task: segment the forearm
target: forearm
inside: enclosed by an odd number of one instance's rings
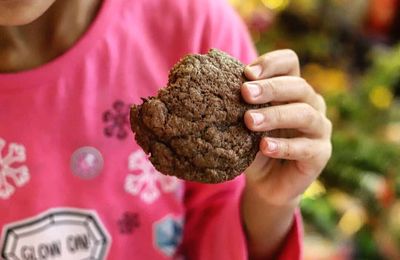
[[[289,205],[272,205],[266,202],[263,198],[259,196],[255,190],[247,187],[244,191],[242,199],[242,212],[243,222],[246,232],[250,259],[272,259],[279,249],[292,225],[293,221],[294,213],[297,203],[294,202]]]

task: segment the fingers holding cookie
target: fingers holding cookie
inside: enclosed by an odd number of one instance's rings
[[[252,131],[261,132],[279,129],[295,129],[300,132],[305,134],[310,137],[320,138],[330,134],[329,127],[329,123],[325,116],[307,103],[289,103],[291,104],[278,105],[254,110],[250,110],[245,113],[244,118],[247,127]]]
[[[252,104],[264,104],[272,102],[301,102],[306,103],[324,114],[326,109],[324,99],[314,91],[314,90],[303,78],[291,76],[281,76],[277,77],[255,81],[251,81],[244,83],[241,89],[242,96],[247,103]]]
[[[270,52],[263,55],[256,59],[253,63],[246,67],[244,73],[247,78],[252,81],[256,80],[265,79],[272,77],[287,75],[294,76],[300,76],[300,71],[299,60],[297,54],[292,50],[287,49],[283,50],[279,50]]]
[[[319,173],[328,160],[331,150],[330,138],[332,130],[332,124],[326,116],[326,105],[322,96],[318,94],[308,82],[300,77],[300,71],[299,60],[296,54],[290,50],[280,50],[265,54],[245,68],[245,75],[249,81],[244,83],[241,88],[241,93],[245,102],[256,105],[267,104],[271,106],[248,110],[244,116],[245,125],[252,131],[259,132],[270,132],[276,130],[287,129],[294,134],[289,137],[278,136],[281,138],[266,137],[261,140],[260,147],[262,154],[270,158],[291,160],[303,168],[310,168],[309,172]]]
[[[331,143],[326,141],[322,142],[318,140],[310,139],[302,137],[296,138],[287,139],[283,138],[271,138],[267,137],[262,139],[260,143],[260,151],[265,155],[271,158],[276,158],[289,160],[302,161],[313,161],[322,162],[322,165],[316,168],[319,171],[324,165],[325,161],[327,161],[331,154]]]

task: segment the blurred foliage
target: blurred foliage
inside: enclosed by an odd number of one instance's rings
[[[311,234],[318,234],[330,240],[334,246],[345,240],[347,245],[351,245],[351,250],[340,257],[336,256],[331,259],[400,259],[400,177],[400,45],[392,40],[398,38],[400,6],[397,0],[294,0],[290,1],[278,0],[231,0],[248,24],[254,40],[260,53],[282,48],[289,48],[297,51],[302,67],[302,76],[320,93],[325,97],[328,107],[327,113],[334,125],[332,157],[319,179],[308,189],[303,198],[301,207],[307,230]]]

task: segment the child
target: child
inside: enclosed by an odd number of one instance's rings
[[[325,102],[300,76],[298,60],[295,54],[288,50],[275,51],[257,58],[244,25],[224,0],[137,0],[133,1],[123,0],[0,0],[0,201],[1,255],[5,259],[166,259],[174,257],[192,259],[301,259],[301,221],[297,209],[301,194],[320,173],[331,155],[331,124],[325,116]],[[271,107],[246,112],[244,120],[249,129],[255,132],[289,128],[291,138],[266,138],[261,141],[259,154],[243,175],[227,183],[212,185],[185,182],[156,172],[130,133],[128,116],[130,104],[140,102],[140,98],[154,95],[161,86],[166,85],[168,70],[186,53],[205,53],[211,47],[223,50],[251,65],[244,71],[250,82],[243,84],[242,95],[247,102],[256,104],[273,103]]]

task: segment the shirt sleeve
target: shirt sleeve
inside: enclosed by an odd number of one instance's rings
[[[222,259],[243,260],[248,258],[246,239],[241,220],[240,206],[241,196],[245,183],[244,175],[233,180],[222,184],[200,184],[191,182],[186,184],[186,193],[185,200],[186,210],[184,235],[183,244],[183,254],[189,259],[208,259],[206,260]],[[294,215],[294,220],[291,228],[280,250],[276,259],[283,260],[291,260],[302,259],[302,241],[303,233],[301,216],[298,208]]]
[[[185,197],[186,217],[182,250],[184,255],[189,259],[199,259],[203,260],[224,259],[240,260],[248,258],[246,239],[242,225],[240,211],[241,197],[245,182],[243,174],[232,181],[221,184],[208,185],[188,182],[186,186]],[[256,52],[245,25],[240,18],[224,0],[207,0],[201,2],[209,8],[203,12],[207,14],[201,37],[195,37],[202,38],[201,51],[206,53],[209,48],[218,48],[232,55],[247,64],[257,57]],[[299,210],[296,210],[293,224],[279,253],[278,259],[285,260],[302,259],[302,223]]]

